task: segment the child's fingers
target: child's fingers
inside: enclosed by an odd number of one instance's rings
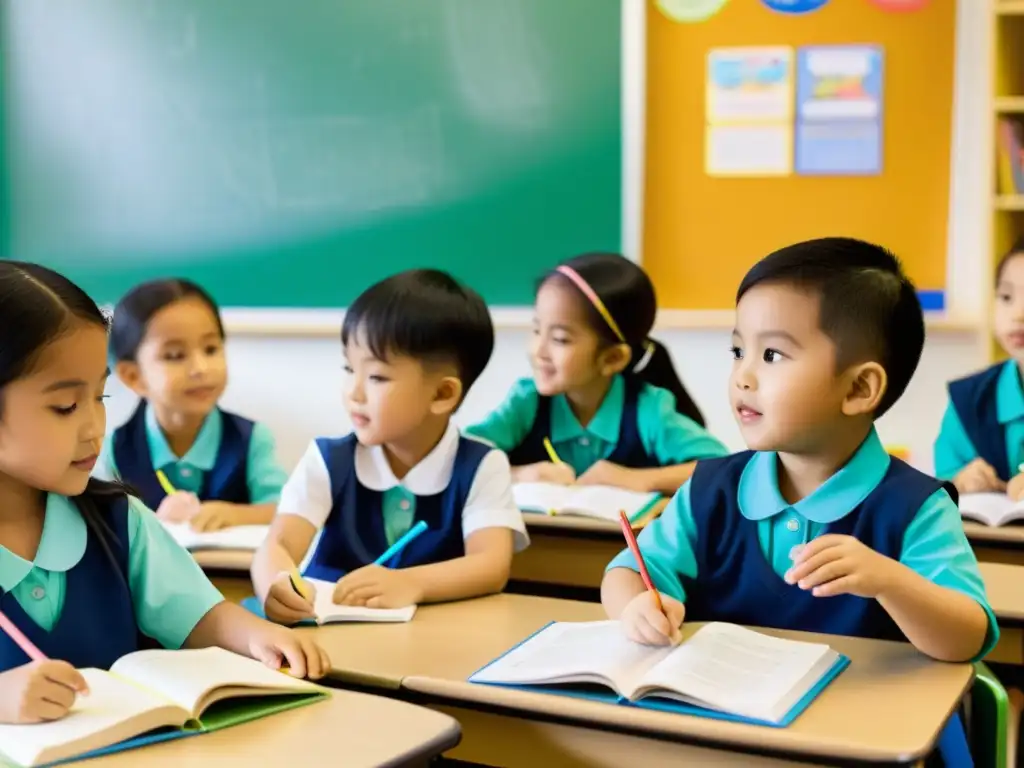
[[[852,593],[854,584],[852,575],[847,575],[812,588],[812,595],[816,597],[829,597]]]
[[[327,672],[329,667],[323,664],[319,646],[308,637],[299,634],[297,638],[301,646],[306,662],[306,676],[312,679],[318,679],[323,677]]]
[[[849,565],[844,559],[830,561],[808,574],[799,578],[795,581],[801,589],[810,589],[819,585],[833,581],[846,575],[849,571]]]
[[[358,586],[345,592],[342,604],[347,605],[362,605],[367,603],[371,599],[382,595],[382,590],[380,585],[376,584],[367,584]]]
[[[45,699],[41,699],[36,701],[32,704],[29,716],[32,721],[51,721],[58,720],[66,716],[68,713],[70,706],[64,706]]]
[[[289,579],[286,577],[272,585],[268,598],[273,598],[285,608],[292,611],[302,614],[311,615],[313,608],[312,603],[297,592],[292,586]]]
[[[646,613],[642,613],[637,618],[637,630],[643,639],[644,644],[656,646],[662,646],[671,644],[674,631],[663,614],[657,614],[661,621]]]
[[[304,678],[307,674],[307,661],[304,649],[298,639],[293,637],[286,642],[282,642],[278,650],[280,654],[284,656],[287,665],[289,669],[287,673],[296,678]]]
[[[803,552],[797,555],[797,560],[785,575],[785,581],[790,584],[794,584],[804,579],[841,556],[839,551],[831,547],[813,555],[804,561],[800,559]]]
[[[88,693],[88,686],[80,671],[67,662],[57,660],[48,662],[43,670],[45,678],[53,683],[64,687],[73,692]]]
[[[69,709],[73,705],[76,698],[76,691],[65,685],[45,679],[39,689],[39,696],[42,700],[53,704],[65,710]]]

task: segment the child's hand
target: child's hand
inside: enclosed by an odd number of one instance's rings
[[[368,565],[354,571],[341,578],[334,589],[333,601],[340,605],[364,606],[372,608],[397,608],[417,604],[421,599],[422,591],[415,578],[403,569],[390,569],[375,565]]]
[[[642,477],[636,470],[627,468],[605,460],[601,460],[595,463],[576,479],[578,484],[585,485],[603,485],[641,492],[645,492],[650,490],[643,481]]]
[[[172,523],[184,522],[190,519],[200,511],[200,502],[197,496],[191,492],[179,491],[165,497],[161,502],[156,511],[157,517],[162,521]]]
[[[80,672],[65,661],[48,660],[32,662],[0,674],[0,723],[35,723],[60,719],[67,715],[78,693],[88,695],[88,687]]]
[[[1013,477],[1007,485],[1006,493],[1013,501],[1020,501],[1024,496],[1024,473],[1020,473]]]
[[[301,633],[260,620],[253,629],[248,642],[250,655],[272,669],[280,669],[286,665],[291,676],[298,678],[320,679],[330,670],[330,661],[325,651],[313,641],[311,635]]]
[[[1000,492],[1006,490],[1007,486],[998,476],[994,469],[980,457],[967,464],[954,478],[953,482],[958,491],[964,493]]]
[[[209,501],[201,504],[198,510],[190,519],[191,528],[198,532],[210,532],[245,524],[244,514],[245,506],[219,501]]]
[[[685,605],[677,600],[662,593],[660,595],[665,612],[659,611],[654,595],[648,589],[633,598],[623,609],[619,619],[628,638],[637,643],[656,646],[675,645],[681,640],[680,628],[685,616]]]
[[[793,565],[784,576],[788,584],[796,584],[802,589],[811,589],[814,596],[825,597],[850,594],[865,598],[877,598],[892,582],[895,561],[871,549],[852,536],[835,534],[825,534],[798,548],[794,548]]]
[[[282,624],[295,624],[303,620],[314,618],[313,605],[296,591],[292,585],[289,573],[283,572],[273,580],[264,603],[264,614],[269,620]],[[307,584],[311,592],[313,587]]]
[[[576,481],[576,475],[574,469],[569,465],[565,463],[541,462],[535,465],[536,469],[536,482],[541,482],[564,485],[570,485]]]

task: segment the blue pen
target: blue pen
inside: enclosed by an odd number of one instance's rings
[[[393,558],[398,554],[415,538],[427,530],[427,526],[426,522],[421,520],[417,523],[405,534],[401,537],[380,556],[374,563],[375,565],[382,566]]]

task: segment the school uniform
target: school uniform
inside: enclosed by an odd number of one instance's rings
[[[674,394],[631,377],[615,376],[605,397],[594,416],[585,427],[579,423],[565,395],[540,396],[532,379],[522,379],[515,384],[504,402],[483,421],[467,429],[467,433],[485,440],[508,454],[512,465],[518,466],[551,460],[542,442],[548,437],[559,457],[580,475],[598,461],[605,460],[631,468],[661,467],[726,455],[726,448],[697,423],[676,411]]]
[[[46,656],[67,661],[78,668],[93,667],[108,669],[120,656],[153,644],[173,649],[180,648],[201,618],[223,599],[187,552],[178,546],[148,509],[136,498],[116,500],[102,514],[109,529],[105,546],[80,514],[73,500],[56,494],[48,494],[42,534],[34,561],[27,561],[0,545],[0,608]],[[29,662],[27,655],[3,633],[0,637],[0,673]]]
[[[96,476],[106,479],[119,478],[130,484],[147,506],[156,510],[166,495],[156,476],[156,470],[162,470],[175,490],[194,492],[202,501],[216,500],[243,504],[263,504],[277,502],[287,475],[276,459],[274,439],[268,427],[215,407],[206,418],[191,448],[180,458],[173,452],[151,408],[143,401],[125,424],[115,430],[105,443]]]
[[[400,480],[395,476],[381,446],[363,446],[352,433],[344,438],[319,438],[311,444],[282,491],[277,514],[293,514],[308,520],[320,533],[304,568],[305,576],[334,582],[350,571],[372,563],[419,520],[427,522],[427,531],[417,537],[390,563],[391,567],[408,567],[445,561],[465,555],[464,539],[485,528],[508,528],[514,532],[516,552],[528,546],[528,538],[522,516],[511,493],[511,473],[506,455],[477,440],[462,436],[451,422],[436,447]]]
[[[1024,460],[1024,396],[1018,364],[1013,359],[991,367],[979,373],[951,382],[948,386],[950,398],[934,448],[935,470],[938,477],[950,480],[969,463],[979,457],[991,465],[1001,479],[1006,482],[1019,473],[1019,467]]]
[[[849,595],[823,599],[784,581],[783,576],[792,567],[791,550],[829,532],[851,535],[934,583],[967,595],[985,610],[989,627],[979,660],[993,648],[1000,634],[974,556],[964,534],[958,508],[944,485],[888,455],[874,429],[848,463],[814,492],[795,504],[788,504],[779,492],[775,452],[746,452],[698,464],[693,476],[672,499],[661,516],[643,530],[637,540],[656,588],[687,604],[687,621],[717,620],[806,631],[890,639],[906,639],[877,602]],[[607,566],[637,569],[633,555],[626,549]]]
[[[989,621],[986,637],[974,660],[983,658],[998,642],[999,631],[972,551],[964,534],[953,488],[888,455],[874,428],[848,463],[809,496],[794,504],[787,503],[778,488],[776,453],[748,451],[698,464],[692,477],[673,498],[662,515],[643,530],[637,541],[656,588],[686,604],[686,621],[725,621],[739,624],[903,641],[907,639],[877,601],[849,595],[819,598],[782,579],[792,565],[791,550],[827,533],[849,534],[934,583],[966,595],[981,605]],[[946,724],[937,746],[945,766],[971,765],[963,723],[958,716]],[[635,558],[625,549],[607,567],[637,569]]]

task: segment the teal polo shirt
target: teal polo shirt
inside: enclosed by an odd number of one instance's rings
[[[756,521],[761,550],[780,580],[792,565],[790,554],[794,546],[805,544],[826,532],[827,525],[847,515],[872,492],[887,472],[891,460],[874,429],[848,463],[811,494],[792,505],[785,501],[778,486],[776,453],[760,451],[753,456],[742,473],[737,492],[740,513],[749,520]],[[984,657],[996,644],[999,634],[995,615],[989,606],[976,558],[966,538],[958,508],[942,488],[926,500],[906,530],[900,563],[937,585],[963,593],[978,602],[987,614],[989,625],[985,643],[977,658]],[[697,578],[697,565],[694,550],[698,535],[690,503],[690,484],[689,480],[672,499],[660,517],[646,526],[637,539],[647,567],[658,589],[682,602],[686,600],[681,578]],[[627,549],[614,558],[607,569],[622,567],[637,570],[636,561]]]
[[[205,476],[215,465],[222,437],[223,418],[220,410],[216,408],[207,416],[193,444],[183,457],[178,457],[171,448],[154,414],[154,409],[150,407],[145,410],[146,435],[154,470],[163,470],[174,489],[198,494],[202,487]],[[247,483],[252,504],[276,503],[288,475],[277,461],[273,435],[266,426],[256,423],[253,427],[247,462]],[[113,450],[113,435],[106,438],[95,475],[100,478],[112,479],[118,476]]]
[[[998,422],[1005,427],[1006,450],[1011,476],[1017,474],[1024,459],[1024,398],[1018,364],[1013,359],[1004,364],[996,383],[996,409]],[[950,480],[979,455],[966,433],[954,406],[951,401],[947,406],[942,420],[939,434],[934,445],[935,473],[937,477]]]
[[[130,497],[128,527],[128,581],[138,628],[165,647],[179,649],[205,613],[224,600],[187,551],[181,548],[165,530],[155,515],[136,498]],[[85,555],[88,533],[86,524],[71,499],[50,493],[47,500],[42,534],[34,561],[27,561],[0,545],[0,589],[10,593],[33,621],[44,630],[50,631],[59,619],[64,603],[67,572]],[[102,621],[102,610],[98,610],[95,621]]]
[[[664,389],[645,384],[638,393],[637,408],[638,431],[645,450],[657,459],[660,466],[669,466],[726,455],[727,449],[705,429],[689,418],[676,411],[674,394]],[[625,382],[621,376],[616,376],[593,418],[586,426],[580,424],[564,394],[553,395],[551,405],[551,433],[549,437],[558,456],[579,475],[613,452],[619,440],[619,430],[625,399]],[[522,379],[515,384],[504,402],[481,422],[467,429],[466,433],[482,439],[507,453],[519,445],[529,433],[537,414],[538,394],[533,379]]]

